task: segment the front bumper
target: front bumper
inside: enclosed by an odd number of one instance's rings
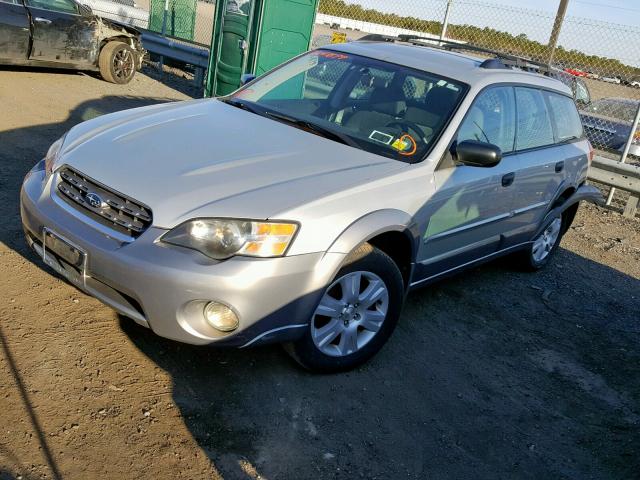
[[[25,178],[21,192],[21,213],[23,225],[30,245],[40,254],[43,230],[48,229],[86,253],[86,271],[78,279],[70,279],[77,287],[139,323],[150,328],[158,335],[186,343],[244,346],[270,342],[293,340],[301,336],[325,287],[343,261],[345,255],[320,253],[268,259],[237,257],[221,262],[214,261],[195,251],[164,245],[157,240],[167,230],[151,227],[131,243],[123,242],[92,226],[92,220],[66,204],[55,194],[57,178],[55,174],[46,179],[44,171],[35,169]],[[219,301],[232,307],[239,316],[240,326],[231,333],[218,332],[204,321],[203,309],[208,301]]]

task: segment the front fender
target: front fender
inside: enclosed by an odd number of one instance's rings
[[[357,246],[382,233],[394,231],[406,233],[411,241],[413,249],[411,258],[415,258],[416,239],[418,236],[414,230],[412,217],[408,213],[394,209],[383,209],[368,214],[362,217],[351,224],[341,233],[331,245],[327,251],[329,253],[340,253],[347,254],[354,250]]]

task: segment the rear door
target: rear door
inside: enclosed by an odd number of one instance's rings
[[[81,68],[94,64],[98,53],[98,43],[96,35],[97,27],[97,20],[95,16],[81,13],[79,5],[72,0],[24,0],[31,14],[33,23],[33,44],[30,59],[54,63]]]
[[[513,186],[517,166],[512,154],[515,132],[515,106],[513,88],[509,86],[500,86],[487,89],[478,95],[458,130],[456,141],[473,140],[498,145],[505,156],[499,164],[491,168],[456,165],[446,159],[435,173],[436,192],[419,216],[427,220],[423,228],[423,240],[418,253],[416,278],[428,278],[494,253],[503,247],[503,236],[509,232],[514,191]]]
[[[515,228],[513,237],[508,240],[511,245],[527,241],[567,182],[567,172],[576,171],[578,163],[585,154],[571,142],[583,136],[579,117],[573,101],[570,97],[529,87],[516,87],[517,123],[516,143],[518,171],[514,184],[516,192],[514,199],[514,218]]]
[[[28,14],[22,3],[17,0],[0,0],[0,58],[5,63],[21,63],[27,60],[30,34]]]

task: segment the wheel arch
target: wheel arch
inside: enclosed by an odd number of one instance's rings
[[[419,235],[411,217],[408,213],[393,209],[385,209],[370,213],[354,222],[339,235],[329,248],[327,253],[337,253],[348,254],[354,250],[360,245],[367,242],[387,254],[397,265],[403,277],[406,288],[409,284],[417,248]]]

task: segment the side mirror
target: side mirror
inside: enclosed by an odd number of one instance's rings
[[[247,84],[254,80],[256,77],[256,75],[254,74],[249,73],[245,74],[242,74],[240,79],[241,85],[242,86]]]
[[[496,165],[501,161],[502,157],[501,149],[497,146],[492,144],[471,140],[466,140],[457,144],[455,150],[455,154],[457,161],[465,165],[477,167],[492,167]]]

